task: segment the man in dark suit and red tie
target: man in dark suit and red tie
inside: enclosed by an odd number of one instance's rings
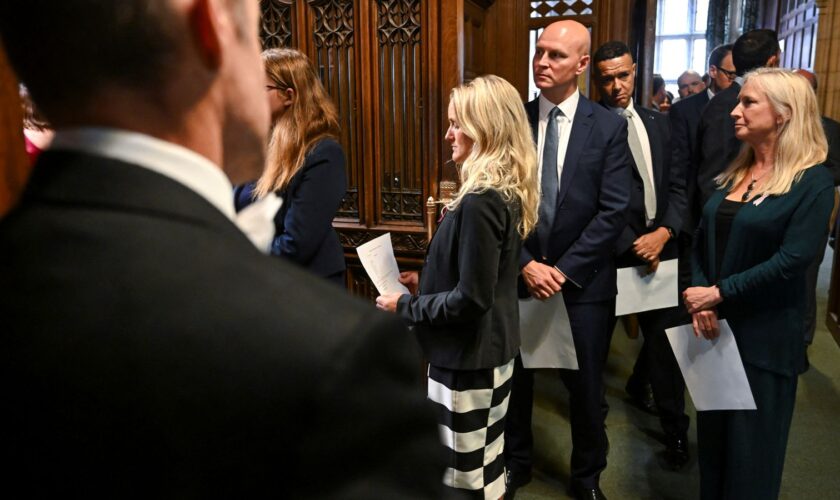
[[[684,172],[671,162],[670,129],[666,115],[642,107],[633,101],[636,67],[627,44],[619,41],[610,41],[598,48],[593,57],[594,79],[602,97],[602,105],[628,121],[628,142],[634,162],[630,203],[627,212],[627,223],[616,245],[616,264],[618,268],[646,266],[650,272],[656,272],[660,262],[677,258],[676,233],[680,230],[685,206]],[[684,382],[664,330],[674,325],[676,307],[639,312],[637,316],[644,338],[644,343],[627,386],[628,392],[638,394],[649,380],[665,437],[667,467],[678,470],[687,463],[689,457],[687,435],[689,420],[684,411]],[[674,298],[679,304],[679,297],[675,286]]]
[[[609,348],[616,293],[615,244],[626,225],[625,212],[629,202],[632,164],[627,142],[627,121],[580,95],[576,80],[589,66],[590,34],[584,26],[574,21],[563,20],[547,26],[537,42],[533,62],[534,81],[541,92],[539,97],[526,105],[538,152],[542,196],[537,229],[525,242],[521,256],[521,292],[541,301],[561,292],[567,309],[578,362],[579,370],[560,370],[560,375],[570,394],[571,427],[573,444],[569,490],[575,498],[600,499],[605,498],[599,486],[599,475],[605,467],[608,444],[604,423],[606,414],[601,405],[604,388],[602,374]],[[531,422],[533,398],[533,371],[523,368],[521,357],[517,358],[505,437],[505,457],[510,476],[508,498],[521,486],[530,481],[533,449]]]
[[[3,348],[0,377],[4,406],[0,419],[0,481],[10,498],[439,498],[443,464],[438,462],[437,428],[414,373],[420,362],[415,343],[400,323],[288,263],[263,255],[235,225],[231,184],[258,177],[270,118],[258,35],[259,3],[248,0],[32,0],[0,3],[0,34],[13,66],[57,131],[54,144],[40,156],[19,205],[0,222],[0,311]]]

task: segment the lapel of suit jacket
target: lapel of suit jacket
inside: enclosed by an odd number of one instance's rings
[[[587,143],[592,127],[594,121],[592,117],[593,113],[592,107],[593,103],[581,94],[577,109],[574,117],[563,165],[560,182],[560,190],[557,201],[558,206],[562,203],[573,178],[579,162],[579,158],[583,151],[584,147]]]

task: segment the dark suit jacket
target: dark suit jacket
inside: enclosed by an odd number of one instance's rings
[[[1,424],[4,490],[24,489],[30,497],[139,498],[182,497],[364,498],[435,497],[443,468],[437,466],[437,429],[415,375],[421,359],[414,342],[397,319],[382,314],[291,265],[261,254],[232,222],[201,197],[175,181],[138,166],[85,154],[47,151],[40,158],[20,206],[0,223],[0,312],[3,343],[0,380],[4,401]]]
[[[804,334],[806,309],[806,269],[824,245],[834,198],[832,178],[824,167],[818,166],[807,170],[787,195],[767,197],[759,205],[749,202],[742,206],[733,221],[719,271],[715,264],[716,234],[716,215],[720,204],[727,194],[726,188],[716,191],[705,206],[695,240],[693,260],[693,286],[707,286],[717,283],[724,298],[718,309],[721,316],[727,319],[735,335],[742,360],[755,366],[789,376],[798,373],[804,368],[805,354]]]
[[[698,206],[702,207],[717,189],[714,178],[723,171],[734,160],[741,148],[741,141],[735,137],[734,122],[730,114],[737,105],[740,86],[737,82],[733,82],[731,86],[717,94],[706,106],[702,114],[697,134],[698,141],[695,161],[697,174]]]
[[[479,194],[467,194],[456,209],[446,213],[429,247],[420,283],[418,296],[403,295],[398,302],[398,313],[413,325],[425,355],[432,365],[446,368],[470,370],[500,366],[514,358],[520,345],[517,289],[516,284],[521,241],[517,229],[520,219],[518,208],[509,208],[498,192],[489,190]]]
[[[644,202],[644,185],[638,167],[633,163],[629,204],[626,214],[627,222],[616,244],[616,249],[618,256],[618,267],[644,264],[634,254],[632,248],[633,242],[639,237],[660,227],[671,228],[675,233],[682,227],[682,216],[685,210],[684,174],[671,161],[670,131],[667,117],[661,113],[637,106],[633,107],[643,121],[650,145],[652,165],[657,203],[657,213],[652,227],[645,226],[647,219]],[[676,247],[675,240],[669,240],[660,256],[662,260],[676,257]]]
[[[682,214],[683,226],[679,229],[689,234],[693,234],[699,213],[699,202],[696,194],[697,184],[697,174],[695,162],[697,152],[697,135],[702,113],[709,100],[708,93],[704,91],[676,102],[669,111],[668,115],[671,127],[671,145],[672,149],[671,164],[682,173],[685,186],[685,206]]]
[[[829,170],[833,178],[835,186],[840,185],[840,123],[830,118],[823,116],[822,121],[823,128],[828,142],[828,156],[823,165]]]
[[[276,235],[272,243],[271,254],[288,259],[306,268],[318,276],[327,277],[342,273],[346,267],[342,245],[332,225],[333,220],[347,189],[345,166],[345,156],[339,143],[332,139],[324,139],[316,144],[306,156],[303,166],[293,177],[285,190],[277,193],[284,200],[275,218]],[[236,189],[235,195],[237,212],[252,202],[255,183],[250,183]]]
[[[629,203],[630,193],[632,161],[627,141],[627,127],[626,120],[581,96],[574,118],[561,176],[555,219],[551,233],[548,255],[541,255],[538,237],[534,232],[525,241],[520,259],[520,268],[532,260],[558,267],[571,281],[564,287],[563,294],[565,303],[602,301],[612,299],[616,293],[616,275],[614,257],[616,241],[626,225],[625,211]],[[526,111],[536,140],[539,116],[539,101],[536,99],[526,104]],[[524,284],[520,283],[520,296],[526,295]]]

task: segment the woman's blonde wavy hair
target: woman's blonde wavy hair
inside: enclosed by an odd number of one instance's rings
[[[255,195],[261,198],[271,192],[285,189],[292,178],[303,165],[306,155],[317,142],[327,137],[336,138],[339,132],[338,115],[333,103],[320,82],[312,65],[307,57],[297,50],[286,48],[274,48],[263,51],[262,58],[267,75],[282,92],[290,88],[295,91],[295,97],[290,108],[273,123],[267,150],[266,165],[262,175],[256,184]]]
[[[744,85],[751,83],[764,93],[777,114],[781,116],[783,120],[779,128],[773,168],[760,191],[764,195],[782,195],[790,191],[792,185],[800,179],[805,170],[826,161],[828,147],[818,108],[815,94],[807,79],[791,71],[775,68],[760,68],[746,74]],[[727,169],[715,178],[718,186],[733,189],[749,174],[749,170],[755,159],[755,154],[751,146],[744,144],[736,158]]]
[[[493,189],[500,193],[505,202],[517,204],[522,208],[518,231],[523,239],[536,227],[538,214],[539,192],[537,177],[537,158],[530,127],[519,94],[513,86],[505,80],[495,75],[484,75],[453,89],[450,96],[461,131],[474,141],[472,150],[460,166],[461,186],[456,196],[446,207],[455,211],[465,195]]]

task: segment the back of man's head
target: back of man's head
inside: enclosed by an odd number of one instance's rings
[[[617,58],[629,53],[632,61],[632,55],[628,46],[624,42],[618,41],[608,41],[599,47],[593,56],[593,63],[597,69],[597,63],[608,60]]]
[[[12,64],[48,118],[59,109],[63,113],[89,105],[95,100],[97,92],[106,85],[113,85],[141,89],[155,89],[165,82],[183,47],[184,29],[173,10],[171,0],[29,0],[0,2],[0,34]]]
[[[720,68],[721,62],[726,56],[727,54],[731,53],[733,48],[733,44],[724,44],[720,45],[713,49],[709,56],[708,61],[708,67],[714,66],[715,67]]]
[[[757,29],[748,32],[740,36],[733,45],[732,53],[733,61],[737,74],[741,76],[756,68],[767,66],[772,56],[777,56],[780,50],[777,35],[775,31],[767,29]]]

